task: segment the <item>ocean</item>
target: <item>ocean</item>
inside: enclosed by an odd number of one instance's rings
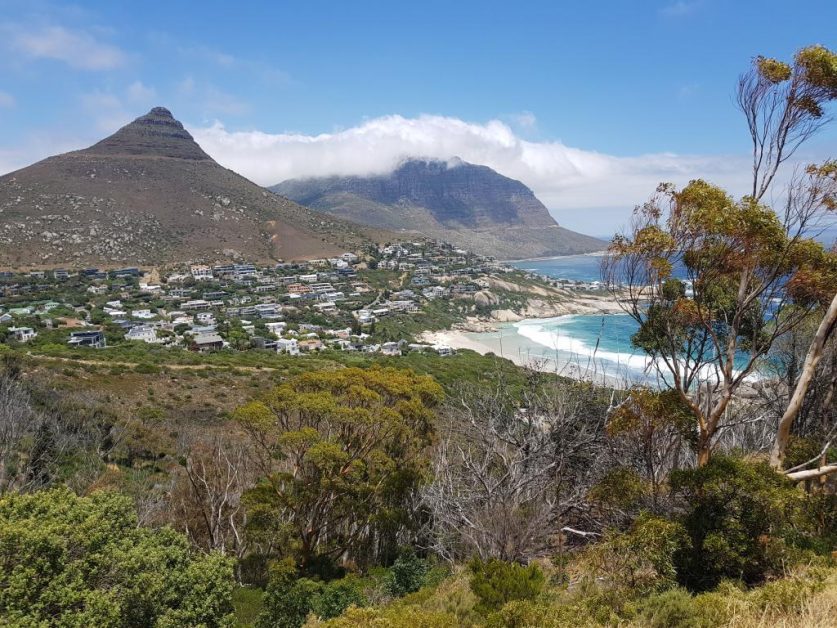
[[[545,319],[531,319],[499,325],[494,332],[468,334],[470,339],[490,348],[495,353],[528,364],[536,363],[541,370],[555,371],[570,376],[583,376],[623,384],[659,384],[658,375],[649,355],[632,345],[631,338],[638,328],[636,321],[626,314],[587,314],[563,316]],[[578,281],[600,281],[601,255],[578,255],[544,259],[513,262],[516,267],[557,279],[566,279]]]
[[[563,316],[549,319],[534,319],[504,325],[499,335],[515,335],[521,337],[519,341],[506,340],[506,345],[515,345],[516,350],[525,352],[529,359],[554,362],[555,366],[571,364],[574,368],[618,378],[646,381],[652,374],[646,372],[650,359],[642,350],[636,349],[631,345],[631,337],[637,329],[637,323],[626,314],[592,315]],[[587,282],[601,280],[600,268],[603,256],[592,254],[518,261],[513,263],[515,267],[553,278]]]
[[[600,275],[601,255],[591,254],[589,255],[579,255],[517,261],[510,264],[516,267],[528,271],[558,279],[567,279],[575,281],[597,281],[601,279]]]

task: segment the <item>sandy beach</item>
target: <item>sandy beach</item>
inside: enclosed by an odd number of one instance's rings
[[[628,387],[633,383],[625,372],[618,372],[614,365],[597,358],[549,347],[535,342],[520,333],[513,323],[500,323],[486,326],[482,331],[468,331],[459,329],[424,332],[420,337],[421,342],[446,345],[456,349],[467,349],[483,355],[491,353],[510,360],[519,366],[543,372],[548,372],[575,379],[593,381],[597,383],[620,387]],[[540,319],[526,319],[534,322]]]

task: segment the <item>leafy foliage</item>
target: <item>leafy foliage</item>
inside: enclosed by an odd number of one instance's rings
[[[470,586],[479,599],[477,610],[483,613],[488,613],[499,609],[509,602],[515,600],[526,600],[535,598],[543,589],[545,582],[545,576],[538,566],[534,564],[524,566],[495,559],[483,560],[476,558],[468,565],[471,572]]]
[[[676,555],[688,545],[687,531],[679,523],[658,517],[645,515],[638,518],[626,533],[610,533],[604,540],[588,548],[580,572],[589,579],[604,577],[614,587],[628,587],[639,592],[663,589],[673,586],[677,581]]]
[[[329,558],[350,550],[361,561],[371,526],[376,526],[384,540],[406,522],[405,511],[411,490],[421,481],[427,469],[426,450],[434,435],[434,407],[442,397],[441,388],[429,377],[389,368],[347,369],[330,372],[314,372],[295,377],[266,394],[263,400],[252,402],[236,410],[235,417],[253,439],[264,480],[245,496],[251,512],[251,531],[262,532],[274,543],[277,535],[284,538],[282,552],[295,556],[305,569],[316,565],[318,557]]]
[[[414,554],[411,550],[402,553],[391,566],[386,584],[387,591],[396,598],[419,590],[424,584],[428,571],[428,563]]]
[[[690,537],[690,546],[678,557],[678,573],[681,583],[693,590],[708,590],[725,578],[741,580],[749,584],[760,582],[769,574],[779,572],[791,549],[787,544],[802,543],[812,534],[811,523],[804,509],[804,494],[764,462],[750,462],[738,457],[716,455],[709,464],[700,468],[674,472],[671,479],[672,489],[684,498],[689,507],[682,521]]]
[[[306,578],[298,578],[296,567],[291,559],[286,559],[271,566],[270,579],[263,603],[263,608],[256,625],[261,628],[298,628],[304,624],[310,612],[322,619],[329,619],[339,616],[350,606],[364,606],[366,602],[356,583],[350,579],[337,580],[326,584]]]
[[[116,493],[97,492],[89,497],[79,497],[68,490],[59,488],[27,495],[11,493],[0,500],[0,614],[15,625],[98,626],[232,626],[232,563],[218,554],[195,556],[184,537],[169,529],[152,530],[139,527],[131,500]]]

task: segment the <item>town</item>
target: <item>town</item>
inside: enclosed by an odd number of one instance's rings
[[[492,293],[490,278],[506,274],[546,285],[596,290],[598,286],[542,278],[441,242],[418,241],[389,244],[358,253],[347,252],[335,258],[261,266],[248,263],[192,264],[166,269],[145,270],[135,267],[107,270],[92,268],[70,271],[63,269],[0,273],[0,342],[23,344],[65,343],[72,347],[105,348],[110,345],[135,342],[197,352],[262,350],[297,355],[327,350],[354,351],[396,356],[409,351],[431,351],[445,357],[455,351],[447,345],[415,342],[419,331],[450,327],[469,316],[490,313],[492,308],[520,306],[520,295]]]

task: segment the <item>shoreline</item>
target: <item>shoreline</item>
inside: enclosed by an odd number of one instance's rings
[[[419,335],[419,342],[446,345],[456,350],[471,350],[481,355],[493,354],[510,361],[519,367],[569,378],[619,388],[628,388],[636,383],[636,378],[623,366],[613,369],[605,360],[581,354],[568,355],[563,352],[532,341],[520,332],[514,323],[522,321],[535,323],[584,314],[586,313],[554,316],[523,318],[519,321],[488,323],[483,321],[482,326],[470,326],[466,329],[456,328],[448,330],[426,331]],[[610,313],[600,312],[606,316]]]

